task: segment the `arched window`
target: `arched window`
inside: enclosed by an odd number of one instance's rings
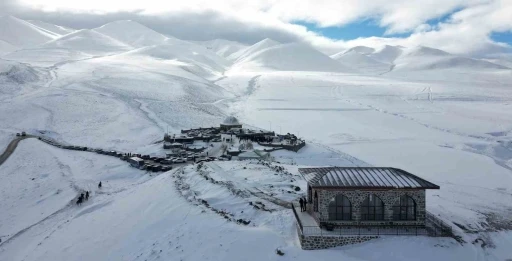
[[[318,212],[318,204],[319,204],[318,200],[318,196],[316,191],[315,190],[314,197],[314,202],[313,207],[314,205],[314,211],[317,212]]]
[[[394,220],[416,220],[416,203],[410,196],[404,195],[400,197],[398,202],[394,205],[393,210],[393,216]]]
[[[339,194],[329,203],[329,220],[351,220],[352,218],[352,208],[351,203],[348,198],[343,195]]]
[[[361,219],[364,220],[383,220],[384,218],[384,204],[382,200],[376,196],[372,194],[370,194],[363,202],[361,206]]]

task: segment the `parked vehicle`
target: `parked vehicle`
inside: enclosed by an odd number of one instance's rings
[[[183,158],[176,158],[178,159],[174,159],[173,162],[174,163],[184,163],[187,161]]]
[[[26,132],[24,130],[21,134],[21,136],[26,136]]]
[[[20,133],[16,133],[16,136],[21,136],[21,134]]]
[[[136,157],[132,157],[128,159],[128,161],[132,167],[138,168],[141,169],[144,165],[144,160],[140,158]]]

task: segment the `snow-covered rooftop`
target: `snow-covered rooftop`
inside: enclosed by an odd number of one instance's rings
[[[411,188],[434,189],[439,189],[439,186],[429,182],[403,170],[394,168],[380,167],[324,167],[322,168],[300,168],[299,171],[309,184],[314,187],[350,187],[359,188],[363,187],[368,188]]]

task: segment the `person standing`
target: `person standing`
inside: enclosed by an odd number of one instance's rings
[[[98,189],[99,187],[101,190],[102,185],[102,182],[100,181],[98,185]]]
[[[300,198],[299,203],[300,204],[301,212],[303,212],[304,208],[304,203],[303,198]]]
[[[304,200],[303,206],[304,204],[304,211],[307,211],[307,201],[305,197],[304,199],[303,202]]]
[[[86,191],[86,193],[85,198],[87,202],[89,198],[89,191]]]

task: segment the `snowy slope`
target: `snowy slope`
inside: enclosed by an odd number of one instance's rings
[[[340,52],[329,57],[340,62],[346,66],[351,66],[349,67],[355,68],[362,72],[372,73],[376,74],[386,72],[390,70],[390,65],[378,61],[362,53],[357,52],[354,50],[346,52]]]
[[[126,44],[132,46],[136,47],[140,47],[152,45],[156,45],[165,43],[168,37],[165,36],[145,26],[133,21],[129,20],[122,20],[109,23],[102,26],[94,29],[94,31],[101,33]]]
[[[510,69],[504,66],[485,61],[463,57],[453,55],[438,49],[421,46],[410,49],[394,61],[395,65],[394,71],[409,70],[437,70],[441,69],[462,70],[476,71],[489,70],[503,70]]]
[[[248,47],[234,53],[228,56],[228,60],[232,60],[236,62],[240,61],[256,53],[268,48],[279,45],[280,43],[271,39],[267,38],[263,40]]]
[[[353,70],[336,61],[307,45],[302,43],[292,43],[288,44],[283,44],[261,50],[245,57],[240,57],[231,69],[232,72],[255,71],[267,71],[271,70],[284,71],[313,71],[336,72],[353,72]]]
[[[0,56],[8,53],[13,51],[17,49],[16,47],[2,40],[0,40]]]
[[[378,50],[368,55],[370,57],[380,62],[392,64],[403,52],[404,47],[398,46],[393,46],[385,45],[385,46]]]
[[[208,49],[218,54],[219,56],[226,57],[226,58],[232,54],[246,48],[248,46],[238,42],[220,39],[214,39],[216,40],[204,41],[197,41],[196,43],[200,45],[204,46]]]
[[[55,48],[61,48],[96,55],[102,55],[127,51],[134,48],[115,39],[92,30],[83,29],[66,35],[52,41],[50,41],[40,46],[42,48],[46,48],[50,49]]]
[[[62,26],[52,24],[41,21],[35,20],[29,20],[26,22],[28,22],[40,28],[59,35],[63,35],[71,33],[77,30],[70,28]]]
[[[12,16],[4,16],[0,18],[0,40],[18,48],[21,47],[28,47],[43,43],[54,39],[60,36],[60,35],[45,29],[36,26],[26,21],[17,18]]]
[[[347,50],[341,52],[338,54],[345,53],[354,52],[366,55],[370,54],[375,52],[375,49],[370,47],[364,46],[356,46],[351,48],[350,48]]]

